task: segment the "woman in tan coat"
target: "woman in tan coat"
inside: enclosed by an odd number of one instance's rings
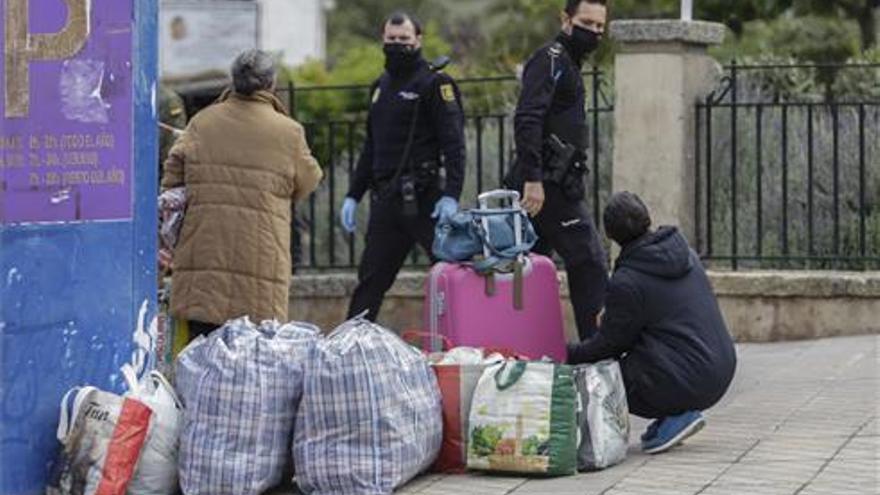
[[[302,126],[287,116],[283,106],[273,93],[276,69],[270,54],[252,49],[237,57],[232,67],[233,88],[222,95],[218,101],[196,115],[171,151],[165,165],[162,189],[186,186],[187,210],[173,260],[171,311],[174,317],[190,321],[190,338],[209,332],[232,318],[248,316],[254,321],[269,319],[287,320],[290,266],[291,203],[304,199],[315,190],[323,174],[307,144]]]

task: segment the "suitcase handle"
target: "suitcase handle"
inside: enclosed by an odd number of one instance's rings
[[[520,198],[519,192],[512,190],[502,189],[498,189],[483,193],[478,196],[478,201],[481,206],[490,200],[497,199],[510,199],[512,203],[518,205]]]
[[[512,215],[514,220],[514,241],[517,246],[522,245],[522,215],[524,212],[519,202],[520,198],[519,192],[513,190],[501,189],[481,193],[478,197],[479,209],[476,215],[479,215],[479,211],[485,212],[481,219],[486,238],[484,241],[484,257],[489,258],[492,254],[488,246],[491,241],[489,231],[489,223],[488,216],[494,214],[503,214]],[[488,202],[493,199],[510,200],[510,207],[502,209],[489,209]]]

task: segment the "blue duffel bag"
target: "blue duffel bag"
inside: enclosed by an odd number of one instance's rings
[[[516,191],[501,190],[480,194],[478,208],[459,212],[437,225],[433,247],[434,256],[440,260],[453,263],[472,262],[476,256],[484,256],[473,265],[479,271],[488,271],[500,264],[528,253],[537,241],[537,235],[526,213],[519,205],[519,195]],[[499,208],[488,208],[488,202],[493,199],[507,200],[510,206]]]

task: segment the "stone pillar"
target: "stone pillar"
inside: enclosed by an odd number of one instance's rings
[[[622,20],[611,23],[611,35],[621,46],[615,62],[615,124],[613,170],[613,191],[629,190],[641,196],[652,212],[655,225],[678,225],[692,243],[695,239],[695,103],[714,88],[720,74],[720,67],[707,53],[708,46],[722,43],[726,29],[721,24],[697,21],[659,20]]]

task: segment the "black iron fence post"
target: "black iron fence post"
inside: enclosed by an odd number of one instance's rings
[[[287,86],[288,98],[288,111],[291,118],[296,119],[297,115],[296,96],[296,90],[294,81],[288,80]]]
[[[733,271],[738,269],[738,216],[737,214],[739,207],[737,200],[737,161],[738,157],[737,150],[737,66],[734,60],[731,66],[731,105],[730,109],[731,141],[731,164],[730,187],[732,226],[731,224],[731,250],[732,258],[731,263]]]
[[[712,178],[713,175],[712,170],[712,102],[713,97],[710,93],[706,98],[706,142],[709,143],[706,147],[706,176],[705,180],[706,210],[706,246],[705,255],[710,258],[713,253],[713,214],[712,201],[713,197]]]
[[[807,167],[808,171],[807,182],[807,199],[808,255],[811,257],[815,255],[814,242],[814,145],[813,140],[814,136],[813,119],[813,105],[807,105]]]
[[[866,185],[867,181],[866,172],[865,128],[866,113],[864,104],[860,104],[858,108],[859,148],[859,249],[860,257],[867,258],[867,221],[866,198]]]
[[[759,106],[756,110],[756,209],[756,246],[757,256],[761,257],[763,254],[763,178],[764,174],[763,167],[763,141],[762,137],[763,119],[763,107]]]
[[[694,154],[695,166],[694,173],[695,177],[694,190],[694,230],[696,251],[700,254],[704,253],[702,226],[702,217],[701,213],[702,209],[702,187],[701,178],[702,172],[701,159],[702,161],[701,141],[702,121],[701,123],[702,103],[698,101],[695,107],[695,123],[694,146]]]

